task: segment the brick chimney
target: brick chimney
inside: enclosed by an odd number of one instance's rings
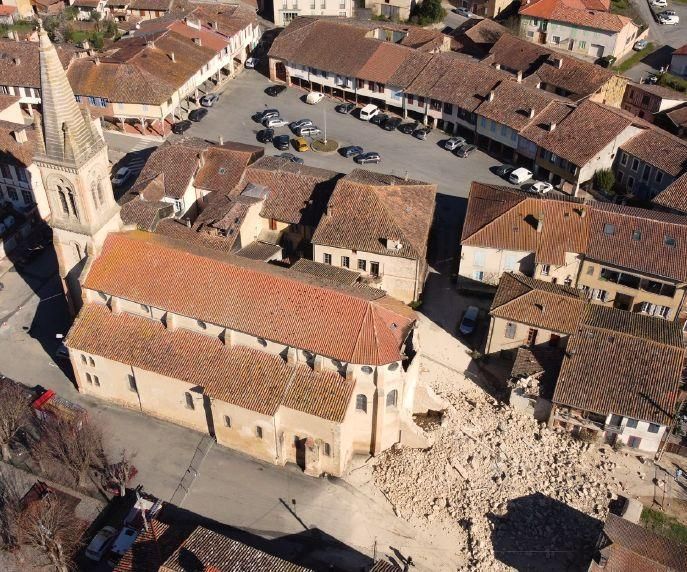
[[[175,54],[174,52],[170,52],[169,55],[170,60],[173,62],[175,62]]]
[[[523,74],[522,70],[518,70],[516,76],[516,80],[519,84],[520,83],[522,82]]]
[[[494,100],[495,96],[495,92],[496,91],[492,90],[488,93],[487,97],[487,101],[491,102]]]
[[[554,123],[553,121],[549,123],[547,127],[548,131],[552,132],[556,129],[557,125],[555,121]]]
[[[529,108],[528,112],[528,116],[530,119],[534,118],[535,114],[535,109],[533,108]]]
[[[27,134],[25,129],[18,129],[11,132],[17,142],[21,144],[26,143],[28,140]]]

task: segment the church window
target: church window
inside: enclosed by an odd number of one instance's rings
[[[89,364],[91,367],[95,367],[95,363],[93,358],[91,357],[87,358],[89,359]]]
[[[102,179],[100,179],[98,183],[97,188],[98,201],[101,206],[104,202],[104,183]]]
[[[395,388],[387,394],[386,401],[386,407],[388,408],[392,407],[396,407],[397,404],[398,392]]]
[[[185,403],[187,408],[192,410],[196,408],[194,403],[192,394],[190,392],[186,392],[185,395]]]
[[[68,193],[69,197],[69,204],[71,209],[71,213],[75,218],[79,219],[79,216],[76,203],[76,199],[73,192],[69,191]]]
[[[367,412],[367,399],[366,395],[362,394],[358,394],[356,397],[356,410],[361,411],[365,413]]]
[[[263,437],[263,431],[262,427],[258,426],[256,426],[256,434],[257,438],[262,439]]]
[[[69,214],[69,210],[68,205],[66,198],[65,192],[59,187],[58,188],[58,194],[63,214]]]
[[[198,327],[204,330],[208,327],[207,326],[206,323],[201,320],[197,320],[197,323]]]
[[[99,207],[100,203],[98,199],[96,186],[94,184],[91,189],[91,193],[93,202],[96,209]]]
[[[331,447],[329,443],[324,443],[324,455],[327,456],[331,456]]]

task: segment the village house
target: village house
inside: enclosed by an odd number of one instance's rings
[[[652,128],[643,130],[637,135],[622,144],[615,160],[614,167],[618,187],[626,190],[627,194],[646,200],[651,200],[664,190],[682,174],[687,172],[687,142],[659,129]]]
[[[485,353],[490,354],[516,351],[523,346],[533,351],[539,347],[564,349],[569,336],[575,333],[581,312],[585,304],[584,296],[580,291],[574,288],[531,278],[526,276],[508,272],[503,274],[491,306],[490,314],[491,318]]]
[[[169,14],[175,4],[175,0],[131,0],[127,5],[126,11],[128,15],[141,18],[145,20],[159,18]]]
[[[356,271],[366,282],[382,289],[395,298],[407,303],[419,300],[428,271],[426,259],[428,241],[434,213],[437,186],[357,169],[338,181],[331,198],[312,238],[314,261]]]
[[[274,464],[297,463],[309,474],[343,474],[353,453],[377,453],[400,441],[412,443],[422,438],[411,417],[416,386],[418,342],[413,311],[382,292],[363,286],[345,287],[268,264],[230,256],[151,233],[136,231],[109,235],[100,254],[88,264],[83,281],[84,305],[66,339],[79,390],[215,436],[218,442]],[[197,280],[205,284],[202,295],[188,291]],[[224,301],[220,309],[212,301],[221,297]],[[287,300],[294,311],[282,312]],[[107,330],[107,339],[94,333]],[[205,367],[198,367],[200,355]]]
[[[469,18],[450,33],[452,38],[451,45],[451,50],[469,55],[479,59],[485,58],[494,44],[505,34],[509,34],[508,29],[494,21],[488,18]]]
[[[487,18],[496,18],[503,11],[511,6],[514,0],[460,0],[460,6],[461,6],[469,10],[473,14]]]
[[[516,272],[550,282],[555,282],[568,286],[575,286],[577,274],[587,242],[587,228],[586,219],[589,207],[578,200],[561,196],[534,195],[511,187],[503,187],[472,182],[462,234],[458,284],[461,289],[494,289],[504,272]]]
[[[683,104],[687,101],[687,94],[682,93],[662,86],[649,84],[640,84],[628,83],[622,103],[622,108],[650,123],[654,123],[654,116],[659,113],[669,110]]]
[[[609,11],[610,3],[606,0],[584,0],[580,2],[573,0],[527,0],[521,4],[519,11],[520,23],[520,36],[534,43],[553,46],[558,49],[596,58],[606,56],[621,57],[630,51],[639,34],[639,27],[628,17],[614,14]]]
[[[77,20],[87,20],[92,19],[94,13],[98,13],[100,18],[104,17],[107,13],[107,0],[73,0],[71,6],[75,7],[77,10],[76,16]]]
[[[687,139],[687,103],[684,104],[662,113],[656,118],[656,123],[661,127],[665,129],[669,132],[683,139]]]
[[[672,52],[671,57],[671,61],[669,71],[674,74],[680,76],[687,77],[687,43],[679,48]]]
[[[652,202],[658,209],[683,215],[687,215],[687,171],[662,191],[659,195],[654,198]]]
[[[554,394],[550,424],[568,429],[577,434],[588,434],[612,445],[616,444],[647,453],[655,453],[672,420],[684,362],[684,347],[682,333],[679,324],[597,305],[586,305],[576,331],[569,339]]]
[[[271,4],[271,8],[274,24],[278,27],[284,27],[289,25],[293,20],[303,16],[322,16],[332,18],[354,18],[356,7],[362,7],[362,4],[354,0],[266,0]],[[386,12],[393,12],[393,5],[389,3]],[[374,11],[372,1],[367,7]],[[394,0],[394,4],[397,5],[399,0]],[[379,8],[375,13],[380,14]]]

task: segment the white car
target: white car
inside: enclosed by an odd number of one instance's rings
[[[245,62],[245,68],[250,69],[254,69],[258,63],[258,59],[254,57],[249,57]]]
[[[319,92],[312,92],[307,95],[306,99],[306,103],[313,105],[319,103],[325,97],[323,93]]]
[[[121,167],[116,173],[112,180],[112,185],[116,187],[124,184],[128,180],[131,175],[131,170],[127,167]]]
[[[288,121],[280,117],[270,117],[263,122],[263,125],[268,128],[282,127],[288,124]]]
[[[555,188],[550,183],[538,181],[529,186],[527,190],[531,192],[543,194],[547,193]]]
[[[445,142],[444,146],[446,150],[452,151],[467,143],[464,138],[460,137],[452,137]]]
[[[462,7],[458,7],[453,11],[457,14],[466,18],[471,18],[475,15],[466,8]]]
[[[660,13],[658,18],[660,25],[678,25],[680,21],[679,16],[675,15],[669,15],[664,13]]]
[[[650,6],[655,7],[666,7],[667,5],[667,0],[650,0],[649,2]]]
[[[85,551],[85,556],[89,559],[95,561],[100,561],[117,534],[117,530],[111,526],[106,526],[97,533],[91,541]]]
[[[509,174],[508,179],[510,183],[518,185],[523,183],[529,180],[533,177],[533,173],[526,169],[521,167],[516,169]]]

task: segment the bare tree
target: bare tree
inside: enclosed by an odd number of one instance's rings
[[[11,456],[10,445],[16,437],[18,432],[25,426],[29,418],[29,400],[26,393],[21,389],[19,385],[6,379],[2,381],[0,389],[0,444],[2,451],[2,457],[3,461],[9,461]]]
[[[78,486],[83,486],[91,466],[99,466],[103,457],[102,434],[101,430],[86,418],[74,419],[62,416],[50,416],[41,425],[41,435],[34,449],[34,453],[39,459],[49,456],[56,460],[69,471]]]
[[[112,463],[105,461],[105,471],[104,469],[105,486],[113,484],[118,487],[120,496],[125,496],[126,492],[126,485],[132,475],[134,468],[132,461],[134,455],[129,455],[126,449],[122,449],[118,458]]]
[[[72,558],[79,546],[83,528],[81,524],[74,516],[73,512],[61,498],[52,491],[42,498],[34,501],[23,507],[18,519],[19,537],[21,544],[28,545],[36,549],[46,557],[57,572],[68,572],[73,566]]]
[[[18,530],[18,520],[20,512],[21,495],[19,486],[12,474],[5,468],[0,468],[0,549],[13,549],[17,546],[19,533]]]

